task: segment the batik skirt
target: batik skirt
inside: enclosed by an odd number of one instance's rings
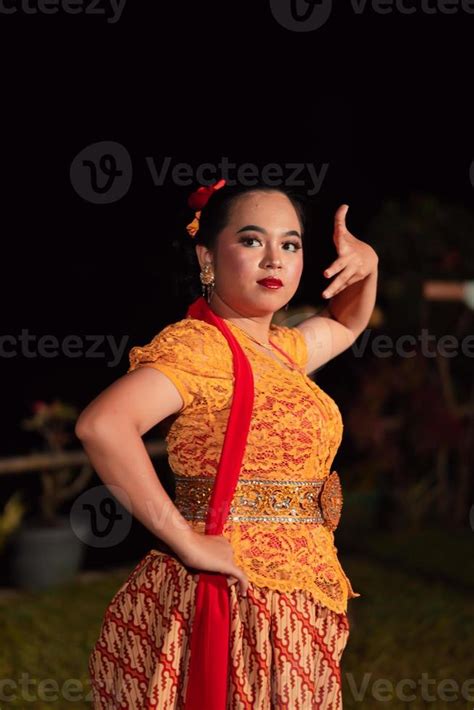
[[[243,598],[236,583],[230,586],[231,627],[227,710],[342,710],[340,661],[349,636],[348,614],[335,612],[315,601],[310,592],[299,590],[288,593],[257,586],[249,582],[247,596]],[[89,672],[92,686],[93,706],[96,710],[179,710],[183,708],[187,684],[191,626],[198,575],[193,573],[176,558],[153,548],[138,564],[106,608],[100,632],[89,658]]]

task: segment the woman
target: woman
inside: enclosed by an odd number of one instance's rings
[[[342,439],[342,419],[336,403],[307,376],[350,346],[367,325],[375,303],[378,259],[372,248],[349,233],[345,225],[346,205],[341,206],[335,216],[334,239],[338,257],[324,272],[327,278],[336,277],[325,290],[331,307],[294,328],[272,325],[273,314],[287,304],[297,290],[303,268],[304,212],[298,200],[283,190],[260,185],[248,189],[224,187],[222,182],[194,193],[190,205],[199,209],[187,232],[194,241],[205,295],[193,303],[183,319],[164,328],[147,345],[130,349],[130,370],[83,411],[75,429],[95,469],[106,484],[118,487],[120,500],[158,538],[156,547],[143,558],[110,602],[89,662],[95,708],[221,708],[327,708],[342,708],[340,662],[348,637],[347,600],[357,596],[338,561],[334,538],[342,502],[338,476],[330,467]],[[176,415],[167,435],[169,463],[175,475],[176,495],[173,503],[161,486],[141,438],[149,429],[170,415]]]

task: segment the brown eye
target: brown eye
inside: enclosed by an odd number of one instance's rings
[[[240,244],[241,243],[243,243],[255,241],[261,242],[255,237],[243,237],[239,239]]]

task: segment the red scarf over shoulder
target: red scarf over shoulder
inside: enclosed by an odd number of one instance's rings
[[[185,710],[226,710],[230,643],[230,591],[225,574],[200,572],[196,593],[194,617],[192,623],[190,647],[190,661],[185,706]],[[217,327],[227,340],[233,355],[234,381],[233,397],[221,455],[207,513],[205,534],[220,535],[223,530],[237,484],[250,426],[254,397],[254,385],[252,369],[245,354],[224,320],[213,312],[203,297],[199,297],[189,307],[186,315],[209,323]]]
[[[230,646],[230,593],[226,576],[219,573],[200,572],[196,591],[195,608],[191,631],[190,662],[184,710],[227,710],[227,688]],[[233,355],[234,383],[233,397],[221,455],[210,500],[206,521],[205,534],[220,535],[223,530],[238,481],[250,425],[254,399],[254,384],[252,368],[240,345],[223,319],[213,312],[204,297],[199,297],[188,307],[187,316],[205,321],[217,327],[227,340]],[[274,343],[269,341],[294,366],[294,361]]]

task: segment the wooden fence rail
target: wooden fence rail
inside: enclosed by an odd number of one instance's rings
[[[58,469],[65,466],[81,466],[87,463],[89,460],[85,452],[80,450],[66,451],[57,454],[48,452],[42,453],[35,453],[23,456],[2,458],[0,460],[0,475],[6,475],[28,473],[46,469],[51,470]],[[166,442],[163,439],[144,442],[147,450],[151,458],[158,458],[166,455]]]

